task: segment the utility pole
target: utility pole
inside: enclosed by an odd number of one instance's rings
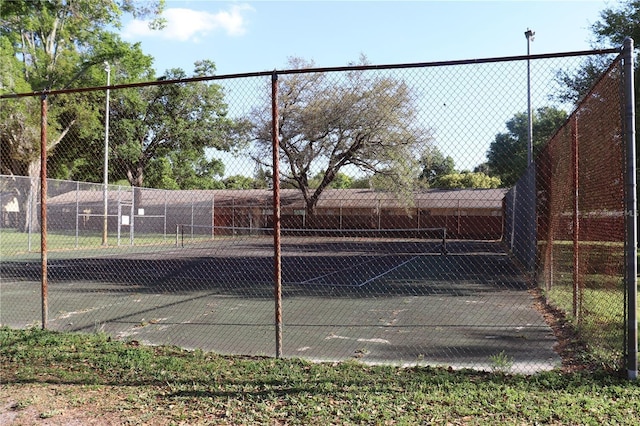
[[[528,116],[528,135],[527,158],[527,165],[530,165],[533,161],[533,122],[531,100],[531,80],[530,63],[530,59],[527,59],[527,94],[528,108],[527,112]],[[527,56],[530,56],[530,43],[534,40],[535,32],[529,29],[524,33],[527,40]]]

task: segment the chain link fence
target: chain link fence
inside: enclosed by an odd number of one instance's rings
[[[625,347],[625,248],[626,234],[625,176],[624,99],[621,87],[623,68],[622,60],[617,60],[581,102],[565,124],[556,132],[538,158],[536,168],[538,199],[538,235],[539,255],[538,284],[544,288],[547,299],[568,315],[577,326],[582,338],[599,359],[622,359]]]
[[[235,354],[298,357],[322,361],[355,359],[373,363],[442,365],[529,373],[561,367],[564,357],[551,321],[545,319],[551,310],[570,321],[595,355],[620,367],[625,355],[625,166],[624,123],[621,62],[612,51],[389,66],[358,65],[319,70],[298,59],[285,71],[229,76],[211,76],[133,84],[113,66],[112,86],[1,99],[2,108],[0,324],[13,327],[43,326],[57,330],[108,333],[116,338]],[[585,99],[575,105],[562,100],[559,71],[575,72],[587,55],[611,56],[613,65]],[[527,64],[531,66],[535,166],[526,168]],[[538,203],[535,216],[522,213]]]

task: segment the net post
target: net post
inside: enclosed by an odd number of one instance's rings
[[[637,246],[638,242],[637,229],[636,183],[635,116],[634,75],[634,40],[628,37],[624,41],[623,52],[622,50],[624,73],[624,122],[626,150],[625,203],[626,244],[625,249],[625,277],[627,296],[627,334],[626,363],[628,380],[637,380],[638,372],[638,336],[637,313]]]
[[[443,255],[447,255],[448,253],[446,246],[447,230],[447,228],[442,228],[443,233],[442,240],[442,249],[441,254]]]
[[[167,192],[164,192],[164,205],[163,224],[163,241],[166,241],[167,233],[167,211],[168,207],[167,202]]]
[[[212,195],[211,210],[211,228],[212,226],[211,236],[212,238],[215,237],[215,195]]]

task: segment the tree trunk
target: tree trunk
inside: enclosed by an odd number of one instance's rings
[[[19,222],[18,227],[21,232],[40,232],[40,221],[38,208],[40,197],[40,176],[41,164],[40,159],[31,161],[28,165],[28,176],[24,177],[17,177],[20,183],[16,184],[18,202],[22,213],[19,218]]]
[[[142,192],[140,188],[142,188],[144,181],[144,170],[143,166],[139,165],[132,169],[127,170],[127,176],[129,183],[133,186],[134,202],[134,208],[136,212],[140,205],[142,200]]]
[[[22,145],[21,149],[25,151],[29,154],[21,156],[18,160],[15,156],[10,165],[11,169],[8,171],[14,175],[17,181],[16,192],[20,210],[18,229],[23,232],[40,232],[39,204],[40,200],[40,177],[42,165],[39,153],[40,141],[28,138],[18,139]],[[74,118],[65,128],[56,139],[48,143],[47,148],[48,153],[52,151],[62,140],[76,121]],[[7,151],[12,154],[20,149],[16,146],[10,146]],[[4,139],[2,143],[8,143]]]
[[[315,209],[317,202],[317,197],[316,199],[312,198],[310,198],[306,200],[306,215],[310,217],[313,217],[315,213]]]

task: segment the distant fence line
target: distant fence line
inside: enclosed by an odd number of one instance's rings
[[[371,190],[326,190],[312,216],[308,215],[298,190],[282,190],[281,218],[283,227],[307,229],[395,229],[446,228],[448,238],[500,240],[503,232],[503,205],[504,189],[451,191],[443,190],[426,190],[416,193],[410,206],[393,194]],[[190,225],[202,233],[206,227],[273,228],[272,192],[268,190],[201,190],[179,191],[127,187],[110,185],[107,194],[107,211],[108,228],[123,233],[123,244],[133,243],[136,234],[159,234],[172,239],[178,224]],[[98,184],[49,179],[48,230],[78,235],[101,232],[103,224],[103,186]],[[10,192],[4,192],[2,200],[2,228],[16,228],[21,211],[14,195]],[[9,187],[9,181],[28,178],[0,176],[0,187]],[[131,225],[134,230],[130,242],[129,235]],[[142,199],[134,203],[135,193]]]

